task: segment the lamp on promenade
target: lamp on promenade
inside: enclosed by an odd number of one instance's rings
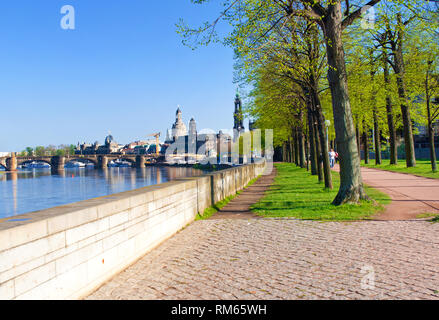
[[[329,128],[331,124],[331,121],[330,120],[326,120],[325,122],[326,130],[326,141],[328,150],[329,152]]]

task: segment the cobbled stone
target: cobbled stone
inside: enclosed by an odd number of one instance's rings
[[[247,219],[225,219],[196,221],[106,283],[85,299],[184,299],[350,299],[439,299],[439,225],[424,221],[376,221],[341,223],[337,222],[316,222],[282,218],[272,219],[251,218]]]

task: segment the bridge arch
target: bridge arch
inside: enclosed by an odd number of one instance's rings
[[[25,159],[23,160],[17,160],[17,166],[22,165],[29,163],[36,162],[41,163],[45,163],[51,166],[52,168],[52,164],[49,160],[41,159]]]
[[[112,161],[114,162],[119,160],[129,162],[132,168],[133,167],[136,165],[136,159],[131,157],[127,157],[123,155],[121,155],[119,156],[108,157],[108,160],[109,162]]]
[[[70,158],[66,158],[65,160],[65,164],[76,161],[78,162],[87,163],[94,163],[92,164],[96,167],[98,164],[98,160],[93,158],[79,157],[74,157]]]
[[[137,161],[136,160],[132,158],[128,158],[123,156],[119,157],[115,160],[121,160],[129,162],[133,164]]]
[[[0,168],[3,168],[6,172],[8,170],[6,166],[5,164],[4,166],[4,164],[0,162]]]

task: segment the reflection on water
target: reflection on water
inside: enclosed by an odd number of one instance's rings
[[[16,215],[93,198],[112,194],[165,182],[180,178],[201,175],[202,171],[190,168],[178,167],[146,167],[144,168],[109,168],[101,170],[91,169],[67,169],[55,173],[49,169],[36,169],[29,171],[21,171],[6,173],[0,173],[0,218],[10,217]]]

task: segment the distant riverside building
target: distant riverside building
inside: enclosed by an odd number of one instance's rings
[[[121,151],[121,153],[126,154],[133,154],[138,155],[147,154],[150,148],[153,143],[150,141],[136,141],[128,144],[124,146],[124,147]]]
[[[203,133],[205,134],[198,133],[195,119],[192,117],[187,128],[182,119],[182,112],[179,106],[176,112],[176,120],[172,126],[171,135],[167,129],[165,143],[166,149],[172,145],[174,148],[173,153],[178,154],[202,154],[208,156],[216,156],[216,151],[219,146],[224,147],[223,143],[230,144],[231,140],[231,137],[220,132],[219,134],[211,133]],[[230,150],[229,145],[227,145],[227,150]]]
[[[133,154],[137,155],[152,154],[156,152],[155,140],[143,141],[136,141],[125,145],[121,145],[116,143],[112,135],[108,135],[105,139],[105,145],[100,145],[97,141],[92,144],[88,144],[84,142],[83,144],[78,144],[75,150],[75,154],[91,155],[96,154]],[[159,145],[160,150],[163,145]]]
[[[428,133],[428,129],[426,125],[415,124],[415,126],[418,130],[420,132],[414,136],[415,154],[418,159],[428,159],[430,156],[430,145]],[[439,120],[434,123],[433,127],[435,146],[437,157],[439,157]]]
[[[423,124],[415,123],[414,126],[418,129],[418,133],[414,135],[414,140],[415,154],[418,159],[429,158],[430,156],[429,144],[428,129],[427,125]],[[439,119],[433,125],[433,130],[436,152],[439,157]],[[436,97],[431,99],[432,108],[439,104],[439,97]],[[424,97],[418,97],[415,101],[417,103],[425,103]]]
[[[79,144],[79,141],[75,150],[75,154],[105,154],[118,153],[123,149],[123,145],[120,145],[116,142],[111,134],[109,134],[105,139],[105,143],[104,145],[100,145],[97,140],[96,142],[92,144],[88,144],[84,142],[83,144]]]

